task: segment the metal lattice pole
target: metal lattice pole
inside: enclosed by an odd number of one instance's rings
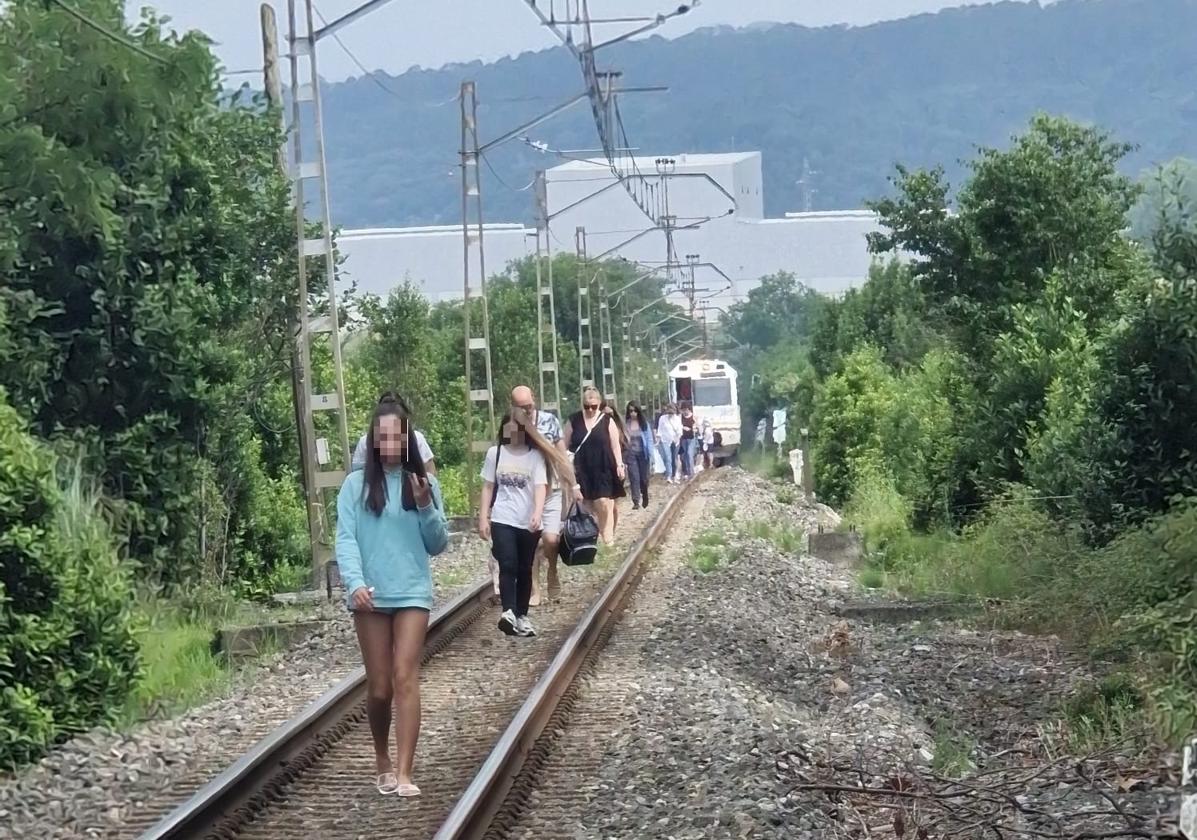
[[[461,85],[461,148],[462,186],[463,278],[463,305],[466,403],[465,410],[465,430],[469,448],[466,467],[469,497],[473,500],[476,481],[473,456],[485,452],[492,442],[495,423],[489,328],[489,315],[486,284],[480,169],[480,154],[477,124],[477,100],[475,82],[467,81]],[[481,306],[481,330],[476,328],[471,317],[472,269],[476,261],[477,285]],[[475,427],[480,408],[487,428],[478,431]]]
[[[613,344],[611,330],[611,316],[607,291],[605,271],[599,279],[599,307],[601,358],[601,366],[604,398],[612,401],[613,406],[617,401],[615,367]]]
[[[288,0],[288,29],[290,84],[292,171],[297,233],[298,303],[298,352],[302,379],[300,439],[305,448],[310,534],[312,542],[313,582],[319,582],[331,552],[324,515],[323,491],[338,488],[345,478],[351,459],[344,391],[329,190],[324,145],[323,121],[315,43],[312,0],[304,0],[303,35],[297,26],[296,0]],[[328,335],[334,367],[333,393],[312,394],[311,342],[316,335]],[[328,317],[315,322],[310,319],[307,284],[307,259],[323,258],[326,276]],[[323,469],[330,461],[327,440],[315,437],[314,411],[336,412],[343,469]],[[306,237],[305,184],[313,180],[319,193],[321,236],[313,238]],[[315,147],[313,160],[305,159],[302,142],[305,111],[310,111]],[[300,72],[305,61],[307,73]]]
[[[591,309],[591,279],[587,277],[589,267],[587,262],[586,235],[584,227],[577,227],[575,233],[576,252],[578,261],[577,274],[578,343],[579,353],[579,376],[582,389],[595,386],[595,359]],[[586,369],[588,360],[590,369],[588,378]]]
[[[556,323],[552,251],[548,217],[546,172],[538,171],[536,177],[536,274],[538,329],[539,395],[541,408],[555,412],[561,417],[562,405],[558,359],[558,336]],[[542,260],[542,252],[546,258]]]

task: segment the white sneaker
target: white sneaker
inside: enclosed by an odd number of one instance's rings
[[[506,610],[501,615],[497,627],[504,633],[510,636],[520,635],[519,624],[520,619],[516,619],[512,610]]]
[[[518,635],[525,636],[535,636],[536,634],[535,628],[527,617],[525,616],[516,618],[516,630]]]

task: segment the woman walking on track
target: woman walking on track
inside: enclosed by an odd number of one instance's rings
[[[573,477],[566,458],[537,431],[534,421],[524,409],[513,408],[502,419],[499,442],[488,450],[481,474],[484,483],[480,505],[478,528],[480,536],[492,543],[492,553],[499,565],[502,612],[498,622],[499,629],[508,635],[535,636],[535,630],[527,615],[532,593],[534,560],[541,535],[544,509],[549,487],[558,479],[572,486]]]
[[[672,404],[667,404],[663,408],[658,420],[657,429],[657,441],[665,468],[665,476],[668,483],[673,484],[677,482],[678,447],[681,439],[681,423]]]
[[[620,444],[620,452],[623,453],[623,458],[620,462],[624,467],[624,476],[617,476],[617,491],[611,506],[612,524],[612,537],[618,529],[620,511],[617,499],[627,496],[624,484],[627,474],[626,454],[629,446],[629,440],[622,416],[620,415],[612,401],[604,399],[602,403],[602,411],[616,427]]]
[[[446,550],[449,534],[437,478],[426,475],[424,461],[419,457],[407,411],[389,394],[378,403],[368,432],[365,468],[350,473],[339,490],[336,557],[354,621],[367,678],[367,712],[375,753],[378,792],[410,797],[421,793],[412,780],[414,756],[420,727],[419,671],[429,616],[433,603],[429,558]],[[397,763],[393,766],[388,746],[393,704],[395,710]]]
[[[625,474],[619,431],[611,417],[601,412],[601,397],[595,388],[587,388],[583,394],[583,409],[570,417],[564,432],[570,450],[574,455],[574,470],[584,498],[589,502],[597,518],[603,543],[610,544],[614,536],[614,499],[624,496],[623,481]]]
[[[649,498],[648,488],[651,471],[651,453],[653,445],[653,434],[650,422],[636,402],[632,401],[627,404],[625,414],[625,427],[628,438],[628,447],[625,453],[627,472],[634,509],[648,506]]]

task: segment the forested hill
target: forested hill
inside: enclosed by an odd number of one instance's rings
[[[659,38],[624,44],[605,53],[609,65],[623,69],[625,85],[669,85],[669,93],[627,95],[623,108],[631,142],[646,154],[760,149],[764,155],[767,213],[800,209],[803,156],[815,172],[813,209],[853,208],[885,191],[894,162],[929,166],[946,161],[953,184],[958,181],[956,160],[971,158],[976,145],[1004,145],[1038,109],[1097,123],[1139,147],[1124,163],[1131,171],[1197,151],[1197,66],[1192,53],[1192,33],[1197,30],[1197,0],[1065,0],[1049,5],[1010,3],[957,9],[859,28],[808,28],[786,25],[740,30],[704,30],[672,41]],[[460,217],[456,153],[459,146],[459,112],[454,98],[462,79],[477,80],[484,142],[580,90],[580,75],[571,56],[560,48],[485,65],[480,63],[357,79],[329,87],[329,150],[337,221],[349,227],[446,223]],[[529,217],[532,195],[524,190],[534,169],[558,162],[516,141],[490,157],[505,186],[489,173],[485,210],[490,220],[513,221]],[[592,149],[597,144],[589,108],[583,105],[531,133],[557,149]]]

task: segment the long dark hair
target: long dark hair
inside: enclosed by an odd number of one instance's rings
[[[629,440],[623,418],[618,410],[616,405],[611,401],[604,398],[601,404],[600,411],[604,408],[611,408],[610,421],[614,423],[617,429],[622,444],[626,445]]]
[[[634,415],[642,430],[650,425],[646,419],[643,411],[640,405],[635,401],[628,401],[625,412],[625,424],[631,420]]]
[[[504,430],[508,423],[513,421],[520,426],[528,446],[541,453],[545,460],[548,482],[551,486],[555,475],[564,484],[573,485],[575,478],[570,461],[539,432],[530,415],[525,410],[513,407],[505,414],[500,422],[496,445],[501,449],[504,444]]]
[[[380,419],[387,416],[398,416],[404,425],[407,440],[401,464],[403,471],[423,478],[427,477],[426,468],[417,450],[411,413],[402,397],[393,392],[388,392],[381,397],[372,417],[367,434],[364,472],[363,493],[365,507],[377,516],[381,515],[387,503],[387,488],[385,470],[375,439],[376,428]],[[404,479],[401,483],[401,493],[402,509],[409,511],[416,510],[414,496],[408,481]]]

